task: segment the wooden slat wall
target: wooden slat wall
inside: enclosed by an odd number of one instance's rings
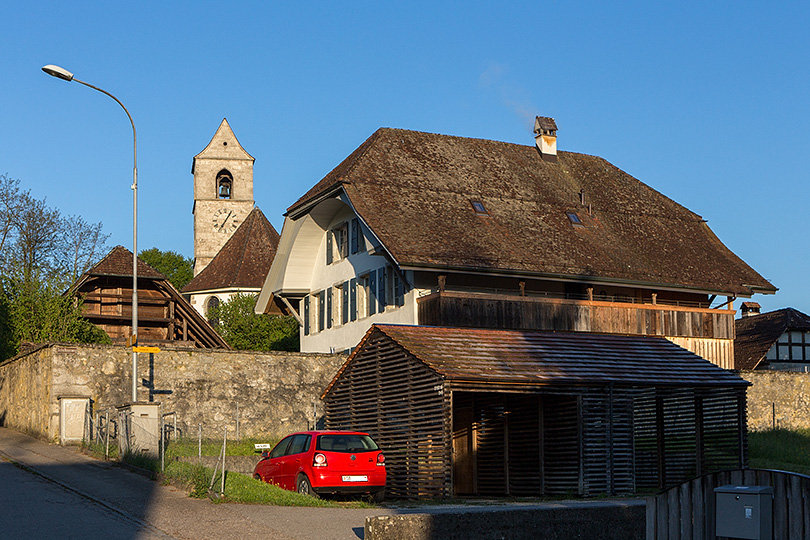
[[[480,297],[449,292],[430,294],[418,300],[419,325],[424,325],[536,330],[577,331],[604,333],[723,339],[734,340],[734,310],[725,310],[692,308],[647,304],[620,304],[604,302],[551,299],[528,297]]]
[[[772,504],[772,528],[774,540],[789,540],[810,538],[810,477],[781,471],[743,469],[715,472],[687,481],[656,496],[647,498],[647,540],[716,540],[716,502],[714,487],[728,485],[751,486],[772,486],[774,490]]]
[[[607,389],[603,392],[589,391],[583,398],[583,473],[584,495],[607,494],[626,494],[635,492],[634,465],[633,408],[632,395],[626,392]]]
[[[636,484],[639,489],[662,488],[678,484],[703,472],[747,465],[747,446],[744,390],[715,388],[698,390],[680,389],[676,390],[666,389],[639,391],[636,396],[634,410],[635,452],[635,472]]]
[[[445,393],[442,379],[403,351],[400,347],[383,336],[378,335],[367,342],[362,353],[355,357],[325,398],[326,425],[327,429],[349,429],[365,431],[371,434],[386,454],[387,491],[394,498],[424,498],[445,497],[450,495],[451,444],[449,414],[449,392]]]
[[[543,416],[544,432],[544,493],[549,495],[560,494],[582,494],[583,489],[580,483],[581,450],[580,445],[579,407],[577,396],[544,396]]]
[[[733,339],[695,338],[690,338],[666,336],[668,340],[684,348],[725,369],[734,369]]]

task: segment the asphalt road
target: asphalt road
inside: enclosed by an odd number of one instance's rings
[[[137,474],[81,454],[74,449],[48,444],[5,428],[0,429],[0,538],[97,538],[136,539],[169,538],[202,540],[207,539],[355,540],[364,538],[365,516],[395,513],[385,509],[305,508],[234,504],[215,504],[207,500],[192,499],[176,488],[161,485]]]

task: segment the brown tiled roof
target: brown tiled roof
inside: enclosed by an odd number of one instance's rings
[[[184,293],[235,287],[261,288],[265,278],[275,256],[279,240],[279,235],[257,206],[250,213],[243,222],[208,265],[183,288]]]
[[[572,386],[614,384],[628,386],[656,387],[669,386],[745,386],[749,384],[738,376],[663,338],[580,333],[499,330],[374,324],[336,376],[330,388],[376,330],[382,332],[406,351],[452,383],[468,386],[483,385],[541,386],[554,385]]]
[[[86,273],[90,275],[109,276],[132,276],[132,252],[119,244],[111,250],[103,259]],[[167,279],[165,275],[159,272],[140,259],[138,259],[138,278]]]
[[[401,266],[468,270],[496,270],[526,275],[569,276],[652,285],[668,285],[719,293],[749,295],[753,292],[773,292],[777,289],[720,243],[702,218],[597,156],[558,151],[556,163],[542,160],[535,147],[499,142],[384,128],[379,130],[287,210],[294,218],[310,204],[341,185],[355,209]],[[481,201],[489,215],[477,215],[470,201]],[[576,212],[584,226],[573,226],[565,212]],[[580,191],[584,193],[585,205],[580,204]]]
[[[736,336],[734,344],[735,370],[752,370],[758,367],[771,347],[784,332],[792,330],[810,331],[810,316],[792,308],[786,308],[779,310],[757,315],[740,318],[735,323]]]

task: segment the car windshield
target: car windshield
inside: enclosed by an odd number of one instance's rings
[[[368,435],[350,434],[330,434],[326,435],[321,435],[318,439],[317,446],[317,450],[337,452],[352,452],[373,451],[379,449],[375,442]]]

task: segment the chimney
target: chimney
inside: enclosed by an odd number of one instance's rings
[[[743,302],[741,308],[741,317],[748,317],[755,316],[760,314],[761,307],[758,303],[754,302]]]
[[[535,122],[534,130],[536,145],[540,153],[543,160],[553,162],[557,161],[556,133],[557,127],[554,118],[537,116]]]

